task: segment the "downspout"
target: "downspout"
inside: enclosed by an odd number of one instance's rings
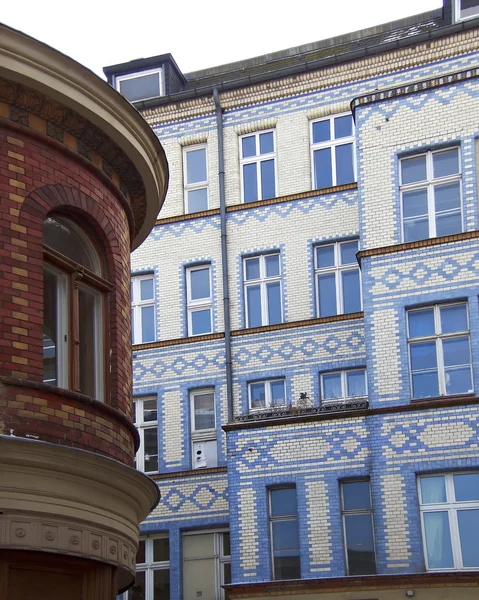
[[[223,112],[220,103],[218,88],[213,88],[213,96],[216,112],[216,118],[218,145],[218,165],[220,212],[221,250],[223,281],[223,303],[224,319],[225,341],[225,358],[228,418],[229,423],[233,420],[233,396],[232,373],[231,344],[230,309],[229,288],[227,244],[226,221],[225,186],[224,155],[223,120]]]

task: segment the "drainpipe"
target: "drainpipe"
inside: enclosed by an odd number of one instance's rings
[[[223,283],[223,302],[224,318],[225,340],[225,360],[228,412],[228,422],[233,421],[233,397],[232,374],[231,343],[230,310],[228,266],[227,245],[226,222],[225,185],[224,156],[223,123],[223,112],[220,103],[218,89],[214,87],[213,92],[213,96],[216,112],[216,117],[218,144],[218,166],[220,210],[221,252],[222,261]]]

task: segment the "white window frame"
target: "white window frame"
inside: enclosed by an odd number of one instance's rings
[[[321,404],[334,404],[341,401],[346,402],[350,402],[369,397],[368,396],[367,377],[366,368],[353,368],[341,370],[324,372],[320,374],[321,392]],[[347,389],[347,373],[361,372],[364,374],[365,394],[358,396],[350,396],[346,395]],[[329,375],[334,375],[339,373],[341,377],[341,397],[328,399],[324,399],[324,392],[323,377]]]
[[[183,147],[183,174],[184,196],[184,210],[185,214],[194,214],[195,211],[190,211],[188,203],[188,193],[197,190],[206,189],[207,199],[207,206],[206,211],[209,207],[209,188],[208,184],[209,178],[207,144],[197,144]],[[188,175],[187,166],[188,166],[187,159],[189,152],[196,151],[204,149],[205,153],[206,177],[205,181],[189,184],[187,182],[187,173]]]
[[[139,344],[143,343],[142,336],[142,322],[141,311],[143,307],[153,306],[154,312],[154,339],[148,342],[149,343],[156,341],[156,318],[155,295],[155,281],[154,274],[146,274],[144,275],[132,275],[131,279],[132,293],[131,303],[133,316],[133,344]],[[152,279],[153,285],[153,299],[141,301],[141,281]]]
[[[216,447],[216,460],[215,464],[207,464],[206,467],[216,467],[218,463],[217,458],[217,449],[216,412],[216,396],[214,388],[201,388],[190,391],[190,415],[191,431],[192,469],[201,468],[195,465],[195,445],[198,443],[204,443],[205,445],[209,443],[214,443]],[[195,399],[200,396],[213,394],[213,411],[215,423],[213,428],[195,430]],[[208,449],[206,448],[206,455],[208,458]]]
[[[463,395],[461,394],[447,394],[446,390],[445,369],[442,342],[443,339],[452,339],[456,337],[468,337],[471,362],[469,364],[471,375],[471,385],[474,390],[474,385],[472,365],[471,341],[468,302],[454,302],[447,303],[423,306],[407,310],[407,330],[408,352],[409,379],[410,383],[411,397],[415,398],[413,390],[413,374],[411,360],[410,345],[418,342],[435,341],[436,345],[436,356],[439,387],[439,396],[446,396]],[[466,309],[467,325],[469,329],[457,331],[450,333],[439,333],[441,328],[440,319],[440,309],[447,306],[464,305]],[[434,309],[434,317],[435,333],[432,335],[411,338],[409,332],[409,314],[413,312],[424,310],[425,309]],[[418,397],[418,399],[427,399],[427,397]]]
[[[246,134],[239,136],[240,175],[241,193],[241,202],[248,204],[255,201],[245,202],[244,191],[244,173],[243,166],[250,164],[256,164],[258,201],[264,200],[261,182],[261,162],[273,160],[274,168],[275,196],[273,197],[278,197],[277,159],[276,130],[272,128]],[[259,154],[260,145],[259,136],[264,133],[273,133],[273,141],[274,151],[266,154]],[[256,155],[245,158],[243,159],[242,140],[248,137],[255,137],[255,143]]]
[[[267,283],[280,282],[281,314],[281,323],[284,323],[283,304],[283,295],[282,272],[281,257],[279,252],[273,252],[264,254],[245,257],[243,259],[244,303],[245,301],[245,318],[246,328],[252,327],[248,321],[248,299],[247,288],[253,286],[260,286],[261,316],[261,326],[269,325],[268,308],[267,287]],[[247,280],[246,269],[246,265],[249,260],[254,260],[259,258],[260,274],[259,279],[253,279]],[[266,277],[266,257],[270,256],[278,256],[279,268],[279,275]]]
[[[427,571],[433,572],[442,571],[478,571],[479,567],[464,567],[463,565],[457,514],[458,510],[469,509],[479,510],[479,501],[455,501],[454,475],[469,474],[476,474],[478,471],[459,471],[447,473],[434,473],[427,475],[422,475],[417,477],[418,496],[421,521],[421,528],[424,556]],[[442,567],[438,569],[429,568],[428,561],[424,522],[424,514],[430,512],[447,512],[453,557],[454,566],[450,568]],[[445,477],[446,498],[446,502],[425,504],[422,503],[421,480],[430,477],[437,477],[440,476]]]
[[[342,272],[347,271],[358,271],[359,277],[360,310],[363,311],[362,286],[362,274],[358,264],[351,263],[343,265],[341,263],[341,245],[353,242],[358,242],[359,248],[359,239],[350,239],[338,241],[332,243],[318,244],[314,245],[314,271],[315,285],[316,307],[316,314],[321,318],[319,298],[319,294],[318,275],[333,273],[335,274],[336,304],[337,311],[336,314],[340,315],[344,314],[344,302],[343,289]],[[322,267],[320,269],[317,265],[317,256],[316,249],[322,247],[327,247],[334,246],[334,266],[328,267]]]
[[[399,170],[400,186],[401,233],[402,241],[405,242],[404,225],[403,194],[406,192],[427,189],[428,223],[428,239],[436,237],[436,217],[434,197],[434,186],[440,184],[445,184],[459,181],[459,185],[461,224],[461,232],[464,232],[464,216],[462,186],[461,148],[456,144],[440,149],[417,153],[406,156],[400,158]],[[456,174],[434,178],[433,163],[433,155],[453,149],[458,149],[458,160],[459,172]],[[426,180],[407,184],[402,184],[402,162],[412,158],[418,158],[422,156],[426,156]]]
[[[212,530],[184,531],[182,535],[182,542],[185,537],[194,535],[209,534],[214,535],[214,554],[213,558],[215,562],[215,586],[216,590],[215,597],[218,600],[225,600],[225,591],[222,586],[225,584],[224,577],[224,566],[227,564],[231,564],[231,555],[225,555],[223,552],[223,534],[230,534],[229,529],[225,529]],[[209,556],[197,557],[199,558],[185,559],[189,561],[203,560]],[[231,548],[231,539],[230,541],[230,550]],[[183,563],[185,560],[183,557]]]
[[[44,269],[58,278],[59,285],[56,286],[57,306],[56,320],[58,333],[58,339],[61,343],[58,344],[57,351],[57,386],[61,388],[68,388],[69,384],[69,346],[68,342],[69,334],[68,322],[69,308],[68,279],[67,274],[60,270],[45,262]],[[43,381],[49,384],[52,380]],[[44,339],[44,347],[46,348]]]
[[[257,380],[248,382],[248,400],[249,412],[254,412],[263,411],[267,410],[273,406],[272,401],[271,384],[279,381],[283,382],[284,390],[284,400],[283,404],[274,406],[286,406],[287,402],[286,377],[277,377],[273,378],[261,380]],[[251,386],[255,384],[264,384],[265,388],[265,406],[261,407],[253,408],[251,400]]]
[[[145,471],[145,445],[144,440],[145,434],[145,430],[153,429],[156,431],[157,447],[157,459],[159,463],[159,451],[158,446],[159,442],[158,427],[158,419],[154,421],[144,421],[144,403],[147,401],[156,401],[157,413],[158,415],[158,409],[157,398],[154,396],[146,396],[144,397],[134,397],[133,399],[135,412],[135,420],[134,424],[138,430],[140,441],[139,447],[135,458],[136,464],[136,469],[145,473],[157,473],[159,470],[159,464],[158,465],[158,470],[154,471]]]
[[[187,322],[188,336],[191,337],[201,335],[207,335],[214,332],[213,313],[213,302],[212,295],[213,291],[212,286],[212,272],[211,263],[204,263],[186,268],[186,283],[187,305]],[[203,270],[208,268],[209,276],[210,297],[206,298],[202,298],[193,300],[191,297],[192,286],[191,279],[191,273],[198,270]],[[211,324],[210,331],[197,334],[193,334],[192,319],[192,313],[203,310],[210,310],[210,322]]]
[[[281,485],[268,488],[268,506],[269,528],[270,557],[271,565],[271,573],[273,581],[288,581],[283,579],[276,579],[275,568],[274,543],[273,528],[273,523],[280,521],[295,521],[298,528],[298,537],[300,545],[301,543],[301,538],[299,528],[298,505],[297,487],[294,483],[293,485]],[[291,515],[273,516],[272,513],[272,493],[281,489],[294,489],[296,494],[296,513]],[[299,552],[300,572],[301,570],[301,549],[298,548]]]
[[[339,117],[352,116],[352,112],[343,112],[316,119],[310,121],[310,153],[312,185],[312,190],[323,189],[326,188],[316,188],[316,178],[314,156],[314,151],[331,147],[332,187],[337,186],[336,156],[335,147],[352,143],[352,156],[354,179],[355,183],[357,180],[356,150],[355,137],[355,127],[354,118],[352,121],[352,135],[340,138],[333,138],[334,134],[334,119]],[[331,139],[326,141],[313,143],[313,126],[315,123],[329,121],[330,127]]]
[[[463,21],[476,18],[479,16],[479,2],[477,2],[477,12],[474,14],[469,16],[461,17],[461,0],[454,0],[454,20],[457,21]]]
[[[120,83],[123,81],[133,79],[137,79],[147,75],[158,74],[159,80],[159,96],[164,96],[164,78],[163,67],[152,69],[139,71],[122,75],[115,76],[115,88],[120,94]],[[158,96],[143,98],[131,101],[125,96],[126,99],[132,103],[137,102],[141,102]]]
[[[152,536],[145,537],[141,537],[140,540],[145,542],[145,563],[140,563],[136,564],[136,572],[145,572],[145,600],[154,600],[154,575],[155,571],[166,570],[170,571],[170,561],[162,561],[154,562],[154,548],[153,543],[155,539],[168,539],[168,533],[163,534],[156,534]],[[127,600],[131,599],[131,593],[128,592],[120,598]]]

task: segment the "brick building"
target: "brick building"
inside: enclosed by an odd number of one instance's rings
[[[134,390],[141,443],[136,466],[152,475],[162,489],[162,501],[142,525],[144,551],[138,558],[136,586],[129,598],[207,600],[228,598],[325,598],[329,600],[394,600],[415,595],[421,599],[475,599],[478,593],[479,475],[478,403],[479,367],[479,222],[477,176],[479,121],[479,3],[445,0],[443,8],[385,25],[290,50],[183,75],[169,54],[106,68],[108,79],[140,110],[162,142],[170,164],[171,185],[154,229],[132,258]]]
[[[158,502],[159,490],[152,481],[132,467],[140,439],[132,421],[130,298],[129,294],[130,252],[145,239],[154,223],[166,192],[168,173],[166,159],[158,139],[130,103],[87,69],[51,48],[15,30],[0,25],[0,209],[1,213],[0,362],[0,599],[109,600],[133,583],[140,523]]]

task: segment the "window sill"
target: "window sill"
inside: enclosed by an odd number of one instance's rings
[[[354,401],[344,401],[323,403],[321,406],[296,406],[286,405],[273,408],[259,409],[253,409],[248,413],[243,415],[239,415],[234,418],[234,423],[239,423],[253,421],[269,420],[283,418],[292,418],[333,413],[346,412],[369,409],[369,404],[368,399],[363,397]]]
[[[460,402],[460,401],[475,398],[474,392],[464,394],[446,395],[436,397],[418,398],[411,398],[411,404],[418,405],[427,405],[434,404],[432,405],[450,404],[455,401]]]

